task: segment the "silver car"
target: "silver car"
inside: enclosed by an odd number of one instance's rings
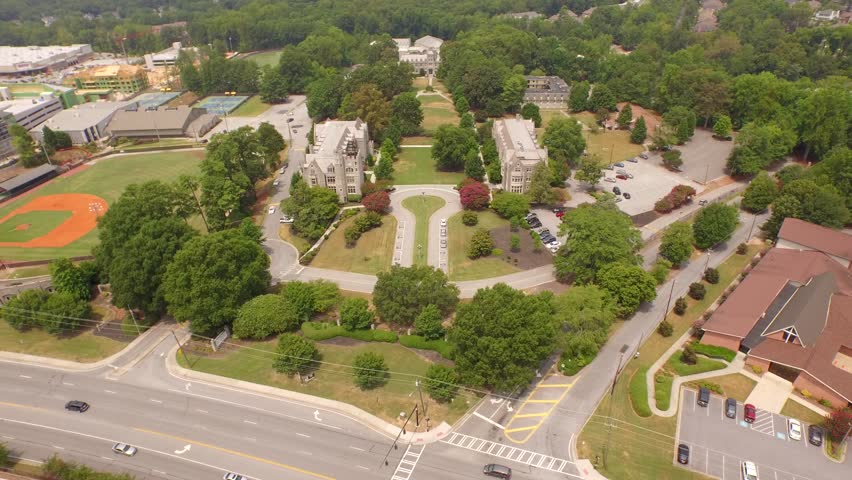
[[[137,448],[127,444],[121,443],[116,443],[111,449],[116,453],[131,457],[137,453]]]

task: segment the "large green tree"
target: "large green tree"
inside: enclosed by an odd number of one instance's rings
[[[288,86],[290,93],[303,93],[314,76],[314,72],[312,66],[312,58],[304,51],[294,46],[288,46],[283,49],[279,58],[278,69],[284,83]]]
[[[88,269],[76,265],[67,258],[60,258],[52,261],[49,266],[52,283],[56,291],[69,293],[74,297],[83,300],[88,300],[91,295],[91,289],[94,278],[92,279],[93,269]]]
[[[514,113],[519,110],[523,99],[524,93],[527,87],[527,83],[523,75],[518,74],[514,74],[507,77],[504,82],[501,96],[501,100],[507,112]]]
[[[461,171],[464,167],[464,163],[468,153],[473,149],[476,149],[478,145],[473,131],[456,126],[444,124],[438,127],[434,139],[434,143],[432,147],[432,158],[435,159],[438,169],[444,171]]]
[[[782,159],[790,152],[796,141],[795,134],[791,131],[774,124],[761,125],[753,123],[749,123],[742,128],[736,139],[734,148],[727,162],[728,167],[732,175],[753,175],[766,168],[774,162]]]
[[[354,372],[354,383],[362,390],[370,390],[381,386],[387,383],[389,375],[387,366],[383,356],[374,352],[367,351],[356,355],[352,365]]]
[[[240,307],[233,325],[233,335],[240,339],[255,339],[260,340],[265,339],[273,335],[295,330],[299,328],[301,321],[295,306],[280,295],[270,294],[264,294],[256,297],[246,302]]]
[[[523,218],[528,212],[530,208],[530,201],[525,195],[517,193],[505,192],[496,193],[491,203],[491,208],[504,219],[519,218]]]
[[[307,106],[310,117],[316,121],[319,121],[336,116],[341,103],[343,94],[342,87],[342,78],[335,75],[328,75],[313,81],[307,87]]]
[[[548,205],[555,202],[556,196],[550,184],[552,179],[552,173],[548,167],[544,162],[540,162],[534,167],[528,188],[527,193],[531,203],[542,205]]]
[[[587,146],[582,134],[582,126],[577,120],[572,118],[557,117],[552,119],[545,131],[542,140],[543,145],[548,148],[549,162],[554,164],[553,168],[563,180],[568,177],[568,169],[576,166],[579,158]]]
[[[599,285],[610,293],[617,303],[617,312],[620,316],[625,317],[632,315],[643,302],[647,302],[656,298],[656,281],[651,273],[646,271],[639,265],[616,262],[604,266],[599,272],[597,281]]]
[[[714,246],[731,238],[739,222],[739,216],[738,209],[734,206],[721,203],[712,203],[699,211],[695,218],[693,225],[693,230],[696,246],[701,249],[706,249]]]
[[[675,106],[663,115],[663,123],[662,128],[666,135],[670,135],[676,144],[683,144],[693,136],[697,120],[695,114],[690,109],[680,106]]]
[[[675,265],[679,265],[689,259],[693,250],[694,236],[692,227],[685,222],[676,222],[667,227],[663,234],[659,250],[660,256],[666,259]]]
[[[594,189],[604,175],[603,170],[603,163],[597,155],[589,155],[584,157],[580,161],[579,166],[574,175],[575,179],[587,183]]]
[[[438,308],[442,315],[448,315],[455,307],[458,302],[459,290],[454,284],[450,283],[444,271],[425,266],[402,267],[394,266],[387,272],[380,272],[373,293],[373,301],[377,314],[385,321],[393,324],[411,326],[419,313],[428,305],[433,305]]]
[[[642,144],[647,137],[647,129],[646,122],[644,116],[640,116],[636,122],[632,131],[630,137],[631,142],[635,144]]]
[[[8,132],[11,138],[11,142],[15,150],[19,157],[22,166],[26,168],[31,168],[45,163],[46,159],[43,154],[36,152],[34,141],[25,128],[18,124],[13,124],[8,126]]]
[[[375,140],[381,139],[384,131],[390,122],[392,111],[391,103],[387,100],[381,90],[375,85],[369,83],[360,86],[350,94],[344,97],[337,115],[343,120],[353,120],[359,118],[368,124],[371,138]]]
[[[402,135],[409,136],[418,134],[421,130],[420,126],[423,120],[423,113],[421,107],[421,103],[414,92],[406,92],[397,96],[392,103],[392,116],[399,120]]]
[[[335,192],[326,188],[307,186],[303,180],[293,185],[291,196],[282,202],[282,210],[288,215],[295,219],[292,227],[297,234],[313,242],[321,237],[339,211],[338,198]]]
[[[749,184],[744,193],[741,205],[746,210],[756,213],[764,211],[775,199],[779,193],[779,189],[777,184],[773,178],[771,178],[767,172],[761,171]]]
[[[848,146],[852,136],[852,95],[848,82],[844,88],[817,88],[799,102],[795,110],[798,121],[799,136],[806,148],[805,157],[811,152],[821,157],[835,146]]]
[[[590,86],[588,82],[582,81],[583,82],[578,82],[573,85],[568,102],[569,109],[574,112],[580,112],[588,109],[589,96]]]
[[[259,87],[259,92],[261,99],[264,103],[277,104],[286,102],[288,98],[289,87],[278,69],[267,65],[262,69]]]
[[[612,111],[616,111],[616,98],[610,89],[604,84],[595,84],[588,102],[588,109],[595,112],[602,110]]]

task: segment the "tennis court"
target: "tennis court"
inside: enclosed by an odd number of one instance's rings
[[[204,108],[210,113],[219,114],[217,115],[229,114],[247,100],[250,96],[210,96],[203,99],[193,106],[195,107]]]
[[[156,108],[167,103],[180,95],[180,92],[155,92],[151,93],[144,93],[132,99],[139,102],[139,108],[143,109]]]

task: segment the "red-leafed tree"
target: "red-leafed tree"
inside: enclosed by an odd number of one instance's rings
[[[362,203],[367,210],[379,213],[386,213],[390,205],[389,193],[385,191],[378,191],[365,196],[362,200]]]
[[[833,410],[830,415],[826,417],[825,424],[828,436],[835,442],[841,442],[852,426],[852,409],[848,408]]]
[[[488,187],[482,183],[477,182],[475,183],[471,183],[461,188],[460,193],[460,200],[464,209],[469,210],[479,210],[488,206],[490,200]]]

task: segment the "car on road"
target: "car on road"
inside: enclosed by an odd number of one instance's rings
[[[445,228],[441,228],[440,231],[440,236],[445,237],[447,236],[447,229]]]
[[[234,473],[230,473],[225,474],[223,478],[223,480],[250,480],[248,477]]]
[[[440,245],[442,248],[446,248],[447,246],[447,240],[446,238],[442,238],[440,241]]]
[[[742,463],[741,471],[742,469],[742,480],[759,480],[757,467],[752,461],[746,461]]]
[[[649,157],[647,153],[645,152],[639,154],[639,158],[646,159],[650,158]]]
[[[725,414],[727,417],[732,419],[736,418],[737,406],[737,401],[732,398],[727,398],[725,404]]]
[[[638,157],[632,157],[627,160],[627,161],[633,163],[638,163],[639,160]]]
[[[823,432],[822,428],[816,425],[809,425],[808,430],[808,441],[813,445],[818,447],[822,445],[823,441]]]
[[[280,218],[279,223],[286,224],[290,224],[294,223],[294,218],[286,215],[284,215]]]
[[[707,204],[708,202],[708,200],[704,199],[698,202],[700,206],[703,206]]]
[[[681,443],[678,447],[678,451],[677,458],[679,463],[685,465],[689,464],[689,458],[690,450],[687,445]]]
[[[756,416],[756,407],[751,404],[745,404],[744,409],[744,420],[748,423],[754,423]]]
[[[623,168],[625,166],[623,162],[618,162],[614,164],[617,167],[619,167]]]
[[[621,174],[617,174],[615,178],[619,179],[626,180],[628,179],[627,175]]]
[[[446,227],[447,225],[447,220],[445,219],[441,219],[440,222],[440,226],[442,227]]]
[[[286,165],[280,168],[280,174],[284,174],[286,169]]]
[[[801,440],[802,436],[802,425],[798,420],[790,418],[792,419],[788,419],[788,433],[790,438],[797,441]]]
[[[85,412],[90,408],[89,404],[85,402],[77,400],[73,400],[66,403],[65,408],[66,410],[80,412],[80,413]]]
[[[623,195],[624,198],[626,199],[630,199],[631,197],[631,196],[628,192],[624,192]]]
[[[612,192],[616,195],[620,195],[621,193],[621,191],[619,187],[618,186],[614,186],[612,190]]]
[[[275,207],[274,205],[270,205],[268,209],[268,213],[271,214],[275,213]]]
[[[137,451],[136,447],[123,443],[116,443],[111,449],[116,453],[131,457],[135,455]]]
[[[508,467],[502,465],[496,464],[489,464],[484,466],[483,471],[483,475],[504,479],[510,479],[512,470]]]
[[[607,182],[615,183],[617,181],[614,178],[610,177],[605,177],[603,180]]]
[[[273,186],[277,187],[278,186],[280,185],[280,181],[276,179],[276,180],[273,181]]]

